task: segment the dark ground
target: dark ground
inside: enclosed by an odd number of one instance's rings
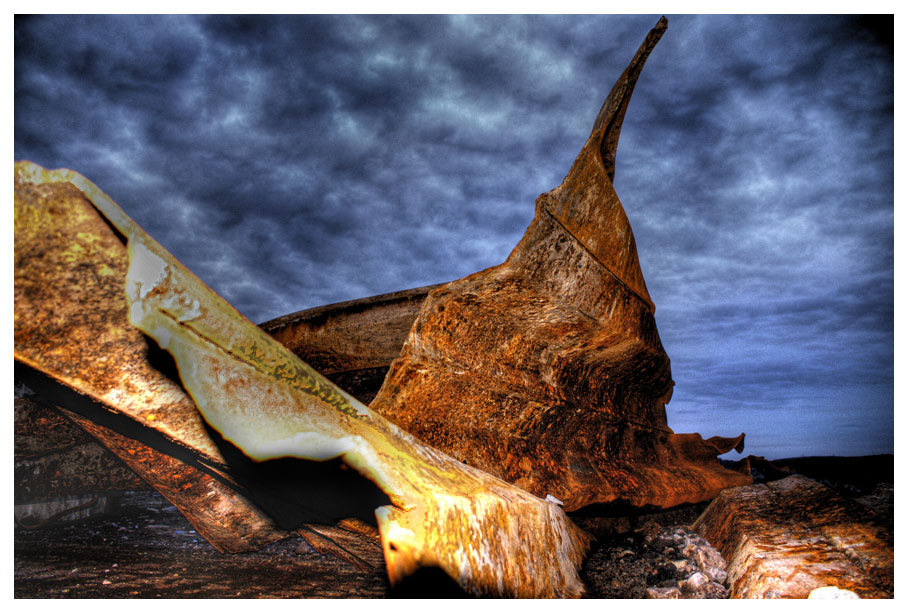
[[[847,495],[859,496],[870,494],[878,483],[894,483],[894,456],[890,454],[856,457],[845,457],[829,456],[789,458],[771,461],[774,465],[788,468],[802,475],[820,482]]]
[[[312,598],[363,598],[451,597],[464,596],[447,578],[427,573],[392,591],[386,581],[380,549],[375,546],[375,556],[367,560],[375,566],[375,572],[365,572],[333,556],[316,552],[299,536],[272,544],[257,552],[242,554],[220,554],[195,532],[186,519],[157,492],[134,492],[123,495],[116,515],[93,516],[76,522],[54,523],[35,529],[14,528],[15,567],[14,596],[18,598]],[[634,519],[576,518],[577,523],[595,533],[630,530],[621,535],[602,536],[593,546],[581,572],[591,598],[643,598],[645,588],[665,579],[652,562],[659,554],[644,542],[645,532],[659,529],[651,515]],[[666,523],[691,523],[705,506],[705,503],[662,515]]]
[[[383,597],[388,588],[380,574],[369,575],[334,557],[314,552],[300,537],[285,539],[254,553],[240,554],[221,554],[196,533],[186,519],[157,492],[136,492],[125,495],[117,517],[103,516],[31,530],[15,527],[15,572],[14,595],[18,598],[217,598]]]
[[[221,554],[199,536],[185,518],[159,494],[149,491],[127,493],[120,499],[116,514],[96,515],[76,522],[52,523],[36,529],[14,528],[14,594],[15,598],[387,598],[464,596],[447,577],[424,573],[394,591],[387,584],[380,548],[376,543],[364,558],[375,568],[364,571],[331,555],[316,552],[300,537],[289,538],[249,554]],[[647,587],[663,586],[679,578],[664,558],[656,533],[693,523],[708,503],[702,503],[666,512],[629,517],[574,516],[576,523],[597,537],[580,572],[591,598],[644,598]],[[869,495],[872,481],[892,482],[892,456],[875,456],[852,469],[837,461],[825,463],[816,458],[773,462],[797,467],[807,476],[822,481],[856,497]],[[881,511],[892,516],[891,484]]]

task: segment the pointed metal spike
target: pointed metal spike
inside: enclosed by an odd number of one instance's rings
[[[628,66],[616,82],[604,103],[595,121],[592,134],[600,133],[601,144],[600,149],[604,166],[610,180],[614,181],[615,163],[617,147],[624,116],[637,80],[649,55],[668,27],[668,20],[663,16],[648,34]]]

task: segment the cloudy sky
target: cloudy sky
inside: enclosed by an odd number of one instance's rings
[[[95,182],[193,271],[256,323],[314,306],[460,278],[503,261],[531,222],[536,196],[559,185],[588,135],[601,103],[659,15],[586,16],[316,16],[312,17],[48,16],[15,20],[15,158],[79,171]],[[669,16],[669,28],[647,63],[628,109],[618,150],[615,185],[635,232],[639,256],[677,386],[667,414],[674,431],[721,435],[748,434],[746,452],[770,457],[893,452],[893,20],[839,16]]]

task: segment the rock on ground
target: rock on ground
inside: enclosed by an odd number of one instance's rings
[[[705,539],[682,526],[659,526],[652,523],[648,530],[601,538],[595,544],[584,567],[584,578],[590,590],[589,598],[651,598],[664,599],[727,598],[725,560]]]
[[[728,561],[730,598],[807,598],[814,589],[830,586],[850,590],[862,598],[891,598],[893,594],[893,538],[886,519],[867,507],[801,475],[794,475],[778,481],[723,490],[692,527],[717,547]]]

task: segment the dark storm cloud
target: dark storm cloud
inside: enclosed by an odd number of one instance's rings
[[[803,446],[830,453],[853,442],[827,414],[866,414],[866,436],[891,443],[893,198],[892,51],[855,27],[850,17],[753,17],[695,17],[675,19],[653,56],[672,60],[650,63],[634,95],[619,150],[616,184],[634,228],[647,281],[658,308],[657,319],[678,383],[669,413],[670,424],[678,431],[698,429],[712,416],[747,414],[753,453],[781,454],[769,440],[792,436],[790,424],[764,419],[770,406],[781,415],[814,415],[814,430],[798,428]],[[670,38],[671,27],[688,30],[692,36]],[[889,428],[888,436],[870,437]]]
[[[255,322],[322,304],[458,278],[504,260],[532,219],[535,197],[559,184],[587,136],[604,97],[658,16],[82,16],[50,16],[15,20],[15,157],[75,169],[92,179],[166,247]],[[769,456],[892,451],[893,267],[893,36],[890,16],[671,16],[669,30],[651,55],[627,112],[617,159],[616,187],[633,226],[644,272],[677,385],[668,412],[673,429],[725,435],[747,430],[749,451]]]

